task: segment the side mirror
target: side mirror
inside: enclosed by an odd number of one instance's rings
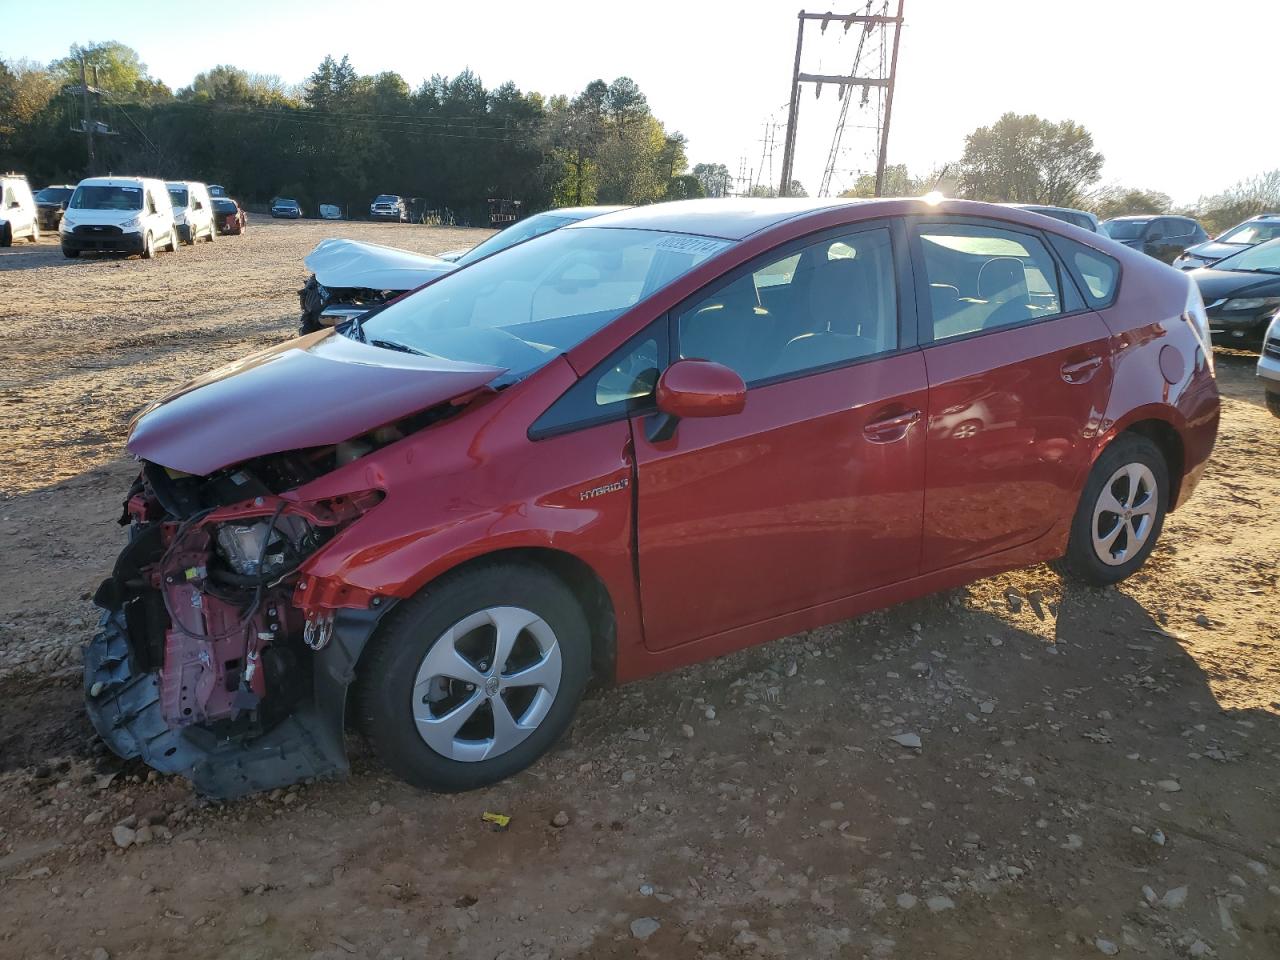
[[[672,363],[659,379],[654,393],[659,414],[651,418],[646,431],[648,439],[653,442],[669,439],[680,419],[727,416],[743,412],[746,399],[746,386],[741,376],[730,368],[713,361],[686,359]]]
[[[12,200],[9,205],[9,209],[20,209],[21,205],[20,201],[16,200]]]

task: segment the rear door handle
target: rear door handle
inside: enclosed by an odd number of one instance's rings
[[[1091,356],[1083,360],[1064,364],[1061,368],[1062,378],[1068,383],[1075,384],[1087,382],[1103,364],[1102,357]]]
[[[864,434],[870,442],[885,443],[890,442],[903,438],[910,426],[919,420],[921,415],[919,410],[914,409],[889,416],[869,422],[864,427]]]

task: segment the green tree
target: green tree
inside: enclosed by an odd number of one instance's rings
[[[702,188],[703,195],[710,197],[723,197],[728,195],[732,181],[729,170],[724,163],[700,163],[693,166],[692,175],[697,178]]]
[[[96,86],[108,94],[119,99],[144,101],[167,100],[172,94],[163,83],[150,77],[146,66],[132,47],[118,41],[106,41],[84,45],[72,44],[68,56],[54,61],[49,66],[49,71],[60,78],[63,83],[76,84],[80,82],[82,57],[89,82],[94,84],[96,71]]]
[[[1264,212],[1280,212],[1280,169],[1276,169],[1244,180],[1217,194],[1200,198],[1196,206],[1196,214],[1210,234],[1217,234],[1248,218]]]
[[[1172,201],[1168,195],[1158,191],[1118,186],[1108,186],[1095,192],[1084,199],[1084,206],[1103,220],[1118,216],[1168,213],[1172,207]]]
[[[980,127],[967,137],[961,164],[961,194],[967,198],[1003,202],[1022,202],[1071,206],[1079,203],[1085,189],[1100,178],[1104,157],[1094,147],[1093,138],[1085,128],[1069,120],[1054,123],[1034,115],[1020,115],[1009,112],[990,126]]]
[[[892,197],[915,197],[930,191],[938,178],[938,172],[932,171],[920,176],[912,175],[905,164],[890,164],[885,167],[885,172],[883,196]],[[875,173],[863,173],[856,179],[854,186],[842,192],[839,196],[849,198],[863,198],[875,196]]]

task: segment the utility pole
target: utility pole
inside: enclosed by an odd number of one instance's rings
[[[798,115],[800,84],[800,67],[806,14],[802,9],[798,16],[798,29],[789,104],[787,127],[784,143],[781,184],[778,193],[779,198],[788,195],[791,181],[795,136]]]
[[[87,137],[88,172],[89,176],[95,175],[96,169],[94,142],[94,122],[91,116],[90,99],[90,89],[88,82],[85,58],[82,53],[80,57],[80,67],[81,87],[83,95],[83,128]]]
[[[787,128],[784,144],[781,181],[778,196],[789,196],[793,172],[800,87],[802,83],[815,83],[820,93],[823,84],[835,85],[843,97],[852,87],[859,86],[865,90],[870,87],[891,88],[893,71],[889,78],[803,73],[800,68],[806,20],[819,20],[823,33],[831,22],[842,23],[846,32],[856,23],[874,26],[896,25],[894,44],[893,64],[896,71],[897,50],[902,20],[903,0],[899,0],[897,15],[892,17],[885,14],[865,14],[807,13],[802,9],[798,14],[799,21]],[[882,166],[887,133],[882,133],[878,169]],[[885,132],[888,126],[888,112],[886,111]]]
[[[882,196],[883,192],[889,132],[898,57],[900,35],[902,26],[904,0],[899,0],[898,5],[885,106],[885,110],[877,161],[875,196]]]

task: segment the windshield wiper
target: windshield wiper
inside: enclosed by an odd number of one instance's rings
[[[408,345],[396,341],[384,339],[373,339],[365,341],[369,344],[378,347],[404,353],[427,357],[431,355]]]

